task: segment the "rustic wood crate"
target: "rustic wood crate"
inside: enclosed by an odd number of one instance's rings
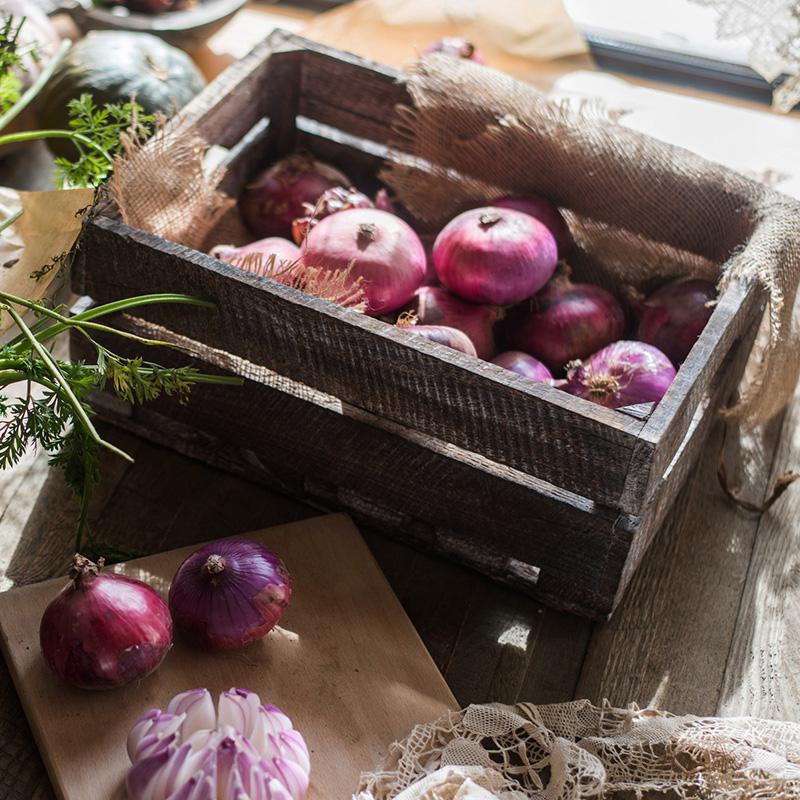
[[[188,407],[166,400],[134,410],[105,399],[101,415],[156,441],[328,508],[343,508],[389,534],[439,552],[522,589],[557,607],[600,619],[610,614],[677,494],[719,409],[737,384],[765,305],[761,290],[753,284],[734,284],[719,300],[712,317],[663,400],[653,409],[609,410],[399,330],[380,321],[309,296],[123,224],[109,203],[88,219],[75,269],[75,288],[98,303],[149,292],[185,292],[216,301],[216,311],[179,306],[153,306],[113,323],[204,348],[200,368],[235,372],[247,378],[243,388],[202,387]],[[208,142],[228,148],[226,190],[234,196],[255,169],[301,147],[342,168],[360,185],[370,187],[385,157],[398,157],[386,148],[395,104],[410,100],[395,71],[279,31],[207,88],[186,110]],[[185,355],[159,352],[161,362],[186,363]],[[76,356],[83,353],[80,336],[73,341]]]

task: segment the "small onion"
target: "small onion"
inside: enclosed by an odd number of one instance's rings
[[[205,545],[187,557],[176,572],[169,593],[169,604],[176,627],[195,643],[213,650],[223,650],[241,647],[266,635],[280,619],[291,598],[292,581],[281,559],[262,544],[248,539],[237,538],[221,540]]]
[[[442,325],[416,325],[416,315],[412,312],[402,314],[398,320],[397,327],[409,333],[421,336],[431,341],[473,356],[477,356],[475,346],[467,334],[455,328]]]
[[[351,209],[326,217],[313,227],[303,243],[302,260],[307,266],[331,271],[347,270],[352,281],[362,278],[368,314],[376,316],[396,310],[408,302],[424,279],[426,267],[425,251],[420,239],[408,224],[395,215],[376,209]]]
[[[143,678],[159,666],[172,645],[172,623],[167,606],[155,590],[141,581],[114,573],[101,573],[102,559],[96,564],[77,554],[73,558],[71,580],[45,609],[40,626],[40,644],[45,661],[54,673],[70,684],[85,689],[106,689],[115,688]]]
[[[443,38],[431,43],[423,49],[422,55],[438,53],[454,57],[473,61],[480,64],[486,64],[485,59],[472,43],[460,37],[443,37]]]
[[[219,696],[217,710],[207,689],[194,689],[175,695],[164,710],[154,709],[147,712],[134,724],[127,738],[127,751],[132,764],[127,776],[126,785],[129,800],[289,800],[304,800],[309,788],[310,760],[307,745],[288,717],[274,705],[262,705],[258,695],[247,690],[233,688]]]
[[[297,244],[301,245],[309,230],[320,220],[334,213],[353,208],[372,208],[376,206],[368,197],[354,188],[335,187],[326,191],[313,203],[304,203],[305,214],[292,222],[292,237]]]
[[[677,372],[665,354],[651,345],[636,341],[618,341],[602,349],[584,361],[577,361],[568,365],[566,386],[562,387],[570,393],[610,408],[616,408],[650,402],[659,402],[668,389]]]
[[[433,249],[435,269],[442,284],[463,298],[474,302],[504,305],[519,302],[537,292],[552,277],[557,261],[557,248],[552,234],[542,223],[527,214],[515,210],[487,207],[466,211],[449,222],[437,236]]]
[[[381,188],[376,192],[374,200],[374,207],[381,210],[391,213],[396,213],[396,208],[385,188]]]
[[[314,204],[326,190],[338,186],[348,186],[352,184],[345,175],[333,167],[318,161],[305,154],[294,154],[276,163],[261,173],[246,187],[238,201],[244,221],[257,236],[290,236],[293,220],[304,215],[306,203]]]
[[[425,286],[416,291],[412,306],[421,325],[442,325],[457,329],[465,333],[470,339],[479,358],[489,360],[497,351],[494,332],[494,326],[504,313],[498,306],[479,305],[467,302],[457,297],[444,288]]]
[[[554,237],[557,244],[559,259],[566,259],[573,245],[573,238],[565,219],[560,211],[554,204],[542,197],[531,195],[519,197],[506,197],[493,201],[492,206],[517,210],[532,216],[546,226]]]
[[[260,255],[262,264],[274,255],[278,265],[292,263],[298,261],[300,257],[300,249],[292,241],[279,237],[268,237],[240,247],[232,245],[217,245],[209,252],[211,256],[247,269],[248,258],[258,260],[256,257]]]
[[[660,348],[675,364],[680,364],[687,356],[709,319],[713,311],[713,303],[716,298],[716,290],[713,284],[704,280],[687,278],[673,281],[656,290],[642,302],[632,302],[638,321],[636,338]]]
[[[523,376],[535,382],[552,383],[554,377],[545,365],[533,356],[520,351],[507,351],[492,358],[492,363]]]
[[[561,370],[568,362],[588,356],[621,337],[625,329],[625,315],[623,309],[611,293],[594,284],[574,283],[564,274],[559,274],[528,302],[516,309],[509,315],[505,328],[508,342],[512,347],[535,355],[552,370]]]

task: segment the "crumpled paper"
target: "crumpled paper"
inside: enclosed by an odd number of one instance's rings
[[[570,57],[575,63],[573,68],[591,68],[592,61],[584,40],[565,11],[561,0],[370,0],[356,0],[340,8],[318,15],[301,33],[309,38],[401,69],[415,60],[426,45],[445,36],[461,36],[475,45],[491,66],[538,85],[547,82],[548,67],[544,62]],[[558,73],[563,74],[563,61]]]
[[[39,301],[47,297],[57,302],[61,290],[68,292],[66,277],[68,262],[67,258],[79,234],[84,211],[93,203],[94,189],[75,189],[40,192],[26,192],[0,187],[0,222],[19,210],[23,212],[19,220],[0,233],[0,290],[30,300]],[[0,315],[0,337],[15,325],[8,315]]]

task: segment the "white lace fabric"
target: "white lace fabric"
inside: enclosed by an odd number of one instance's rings
[[[691,0],[698,5],[714,8],[718,12],[717,35],[720,39],[744,37],[751,43],[748,58],[750,66],[770,83],[784,75],[788,76],[773,91],[773,109],[786,113],[800,102],[800,2],[796,0]]]
[[[579,800],[586,798],[713,798],[717,800],[759,800],[800,797],[800,724],[748,718],[704,718],[674,715],[652,709],[597,707],[585,700],[553,705],[475,705],[414,728],[407,738],[392,747],[387,763],[374,772],[363,774],[356,800]]]

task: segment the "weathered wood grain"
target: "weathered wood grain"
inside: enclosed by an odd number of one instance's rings
[[[756,529],[747,575],[725,669],[717,711],[721,715],[746,715],[800,721],[800,709],[797,702],[800,691],[800,529],[797,522],[800,517],[800,492],[793,486],[763,517],[751,519]],[[797,394],[784,419],[770,476],[770,486],[774,485],[778,477],[790,470],[797,470],[800,453],[800,398]],[[740,490],[747,500],[753,498],[753,488],[745,483]]]

